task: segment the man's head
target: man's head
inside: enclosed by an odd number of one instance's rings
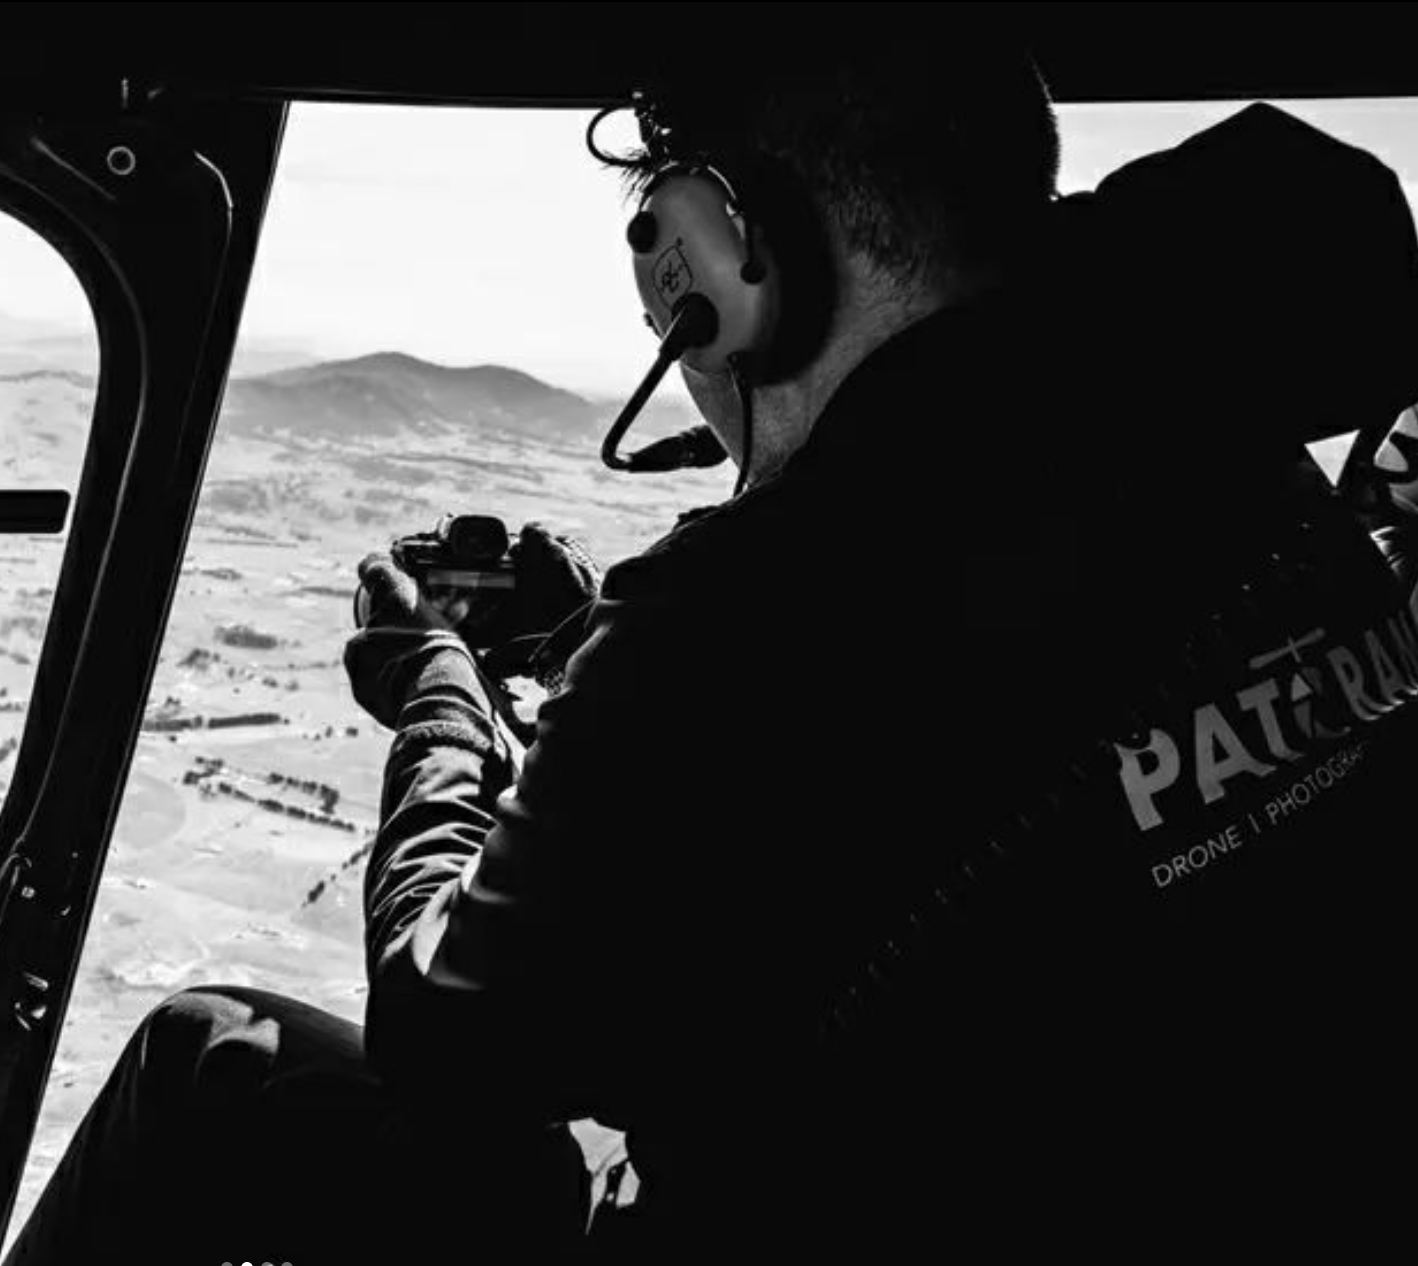
[[[1012,40],[979,34],[944,45],[920,38],[919,31],[895,35],[859,31],[807,48],[793,61],[756,59],[723,65],[721,78],[691,72],[649,89],[654,116],[667,127],[666,150],[646,146],[631,181],[642,186],[668,161],[704,157],[734,178],[748,161],[768,160],[797,181],[843,252],[861,256],[900,284],[930,281],[958,268],[1006,264],[1055,191],[1059,157],[1058,127],[1045,89],[1028,54]]]
[[[631,188],[642,188],[671,163],[704,163],[723,173],[765,232],[770,251],[783,263],[784,333],[790,371],[762,390],[763,438],[773,443],[774,409],[791,433],[776,436],[791,449],[800,443],[836,385],[876,345],[929,312],[993,286],[1027,256],[1054,191],[1058,164],[1058,129],[1044,88],[1027,54],[1006,40],[974,38],[946,44],[853,31],[850,40],[812,46],[797,56],[724,63],[721,78],[679,73],[647,88],[648,142],[631,169]],[[740,447],[731,418],[733,394],[725,384],[685,371],[691,390],[735,457]]]

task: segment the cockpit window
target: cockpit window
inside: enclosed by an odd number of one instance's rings
[[[97,338],[90,309],[79,282],[64,259],[32,229],[0,213],[0,426],[0,496],[46,492],[67,495],[70,505],[77,489],[92,420],[98,362]],[[67,540],[67,521],[62,496],[55,496],[58,530],[8,531],[0,535],[0,802],[8,789]]]

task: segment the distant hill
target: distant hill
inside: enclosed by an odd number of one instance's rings
[[[620,408],[618,403],[588,399],[513,368],[491,364],[449,368],[400,352],[381,352],[350,359],[309,365],[255,377],[237,378],[229,384],[223,422],[232,433],[283,433],[376,439],[408,430],[424,434],[455,426],[462,434],[485,429],[543,440],[596,440]],[[688,408],[672,400],[648,408],[636,433],[653,435],[688,426],[697,420]]]
[[[30,367],[9,369],[0,361],[0,484],[13,487],[76,486],[90,427],[95,390],[93,376],[66,368],[38,369]]]
[[[0,341],[7,344],[20,340],[73,336],[79,332],[75,328],[62,322],[18,316],[0,308]]]
[[[620,400],[584,397],[513,368],[491,364],[459,368],[441,366],[404,353],[381,352],[349,359],[288,366],[299,349],[262,345],[239,356],[225,396],[219,435],[220,439],[308,437],[332,441],[349,440],[380,448],[405,436],[440,443],[454,437],[461,445],[481,433],[594,448],[622,405]],[[85,442],[97,371],[97,348],[75,337],[43,334],[0,347],[0,422],[43,427],[66,450]],[[675,398],[651,402],[635,425],[626,447],[633,449],[648,440],[697,423],[693,409]],[[242,364],[283,363],[286,367],[254,375],[241,375]]]
[[[14,322],[8,335],[0,326],[0,374],[5,374],[52,370],[93,376],[97,373],[98,359],[97,335],[93,333],[86,334],[67,332],[35,334],[30,326],[19,327],[30,332],[22,336],[14,331]]]
[[[97,331],[91,326],[22,318],[0,309],[0,374],[38,370],[60,370],[96,375],[98,366]],[[316,363],[321,358],[304,345],[277,339],[243,337],[237,341],[232,372],[234,377],[252,376]]]
[[[303,345],[276,340],[239,338],[235,349],[230,376],[234,378],[258,376],[296,367],[318,363],[321,357]]]
[[[587,433],[596,423],[596,410],[587,400],[516,370],[493,365],[449,369],[402,353],[382,352],[348,360],[322,363],[234,381],[229,386],[224,420],[236,432],[252,430],[373,438],[405,430],[424,431],[451,425],[512,431],[535,430],[545,438],[567,438]]]

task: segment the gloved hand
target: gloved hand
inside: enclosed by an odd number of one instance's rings
[[[481,693],[473,660],[462,639],[451,628],[449,620],[422,596],[415,581],[386,554],[375,553],[361,561],[357,572],[369,606],[363,627],[346,643],[344,662],[356,701],[376,720],[393,730],[411,687],[441,655],[449,658],[447,670],[464,688]]]
[[[538,649],[551,633],[598,597],[601,579],[600,571],[583,546],[569,536],[552,535],[544,525],[534,522],[526,524],[511,547],[516,584],[509,598],[478,628],[477,642],[490,648],[481,665],[490,676],[499,679],[538,671],[546,656],[533,660]]]

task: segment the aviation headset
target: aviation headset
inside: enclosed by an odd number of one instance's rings
[[[702,374],[729,374],[739,395],[743,427],[743,454],[737,492],[743,488],[752,453],[752,389],[788,378],[810,362],[825,340],[834,307],[835,285],[825,229],[800,178],[786,162],[752,148],[717,124],[706,108],[673,108],[638,95],[633,102],[645,148],[644,164],[655,170],[626,231],[647,323],[661,341],[657,360],[605,438],[601,458],[612,469],[643,471],[718,464],[726,455],[710,428],[700,426],[625,457],[617,453],[618,443],[671,364],[678,360]],[[601,111],[588,127],[587,146],[600,161],[627,169],[643,163],[609,155],[596,146],[595,129],[621,105]]]

